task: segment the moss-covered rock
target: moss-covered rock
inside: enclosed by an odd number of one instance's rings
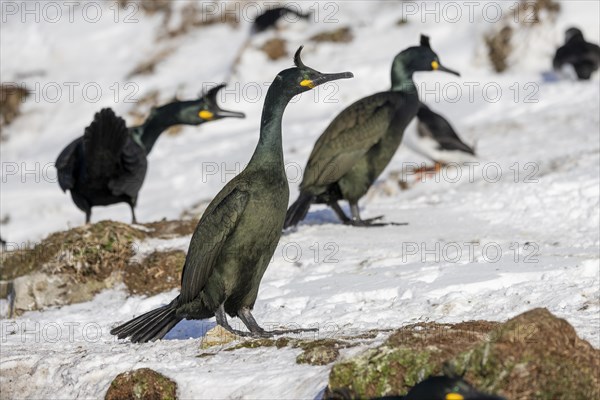
[[[162,221],[134,226],[112,221],[104,221],[52,234],[34,246],[2,252],[0,256],[0,280],[14,287],[14,307],[10,314],[91,300],[93,296],[102,290],[123,282],[131,293],[153,295],[179,286],[181,273],[186,253],[180,250],[155,252],[140,260],[136,257],[138,243],[146,239],[157,238],[169,239],[173,237],[191,234],[197,222],[189,220],[179,221]]]
[[[404,395],[414,384],[432,374],[446,373],[462,375],[478,389],[502,395],[514,400],[527,399],[576,399],[599,398],[600,352],[584,341],[578,338],[572,326],[543,309],[535,309],[501,324],[482,321],[467,322],[453,325],[432,323],[407,326],[397,331],[382,345],[357,356],[334,365],[330,374],[327,395],[332,398],[334,392],[345,392],[361,398],[388,395]]]
[[[493,331],[489,341],[480,343],[449,361],[448,368],[458,372],[466,371],[465,378],[481,389],[500,393],[508,398],[516,400],[523,399],[600,399],[600,351],[592,347],[590,343],[579,338],[574,329],[566,320],[555,317],[545,309],[538,308],[522,314],[508,321]]]
[[[177,386],[175,382],[161,374],[153,370],[147,368],[143,368],[132,371],[121,373],[113,380],[106,394],[105,399],[110,400],[174,400],[177,398],[176,394]]]

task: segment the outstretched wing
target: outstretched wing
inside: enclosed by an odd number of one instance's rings
[[[233,185],[231,181],[216,198],[215,198],[202,217],[192,237],[182,275],[182,285],[179,299],[182,304],[190,302],[200,294],[212,272],[216,262],[222,251],[227,251],[223,247],[229,237],[235,230],[248,202],[249,194]]]
[[[335,118],[317,141],[308,161],[303,178],[301,189],[306,189],[312,186],[324,186],[337,181],[350,170],[361,157],[374,145],[381,140],[388,128],[393,114],[396,108],[396,104],[393,97],[385,93],[379,93],[360,100],[348,107]]]
[[[119,170],[121,162],[121,152],[128,138],[128,132],[125,122],[122,118],[116,116],[110,108],[106,108],[95,114],[94,120],[85,130],[83,138],[83,146],[85,159],[86,171],[89,179],[96,179],[100,177],[111,177]]]
[[[82,137],[76,139],[67,146],[63,150],[58,157],[55,163],[55,166],[57,170],[57,176],[59,185],[64,192],[73,188],[75,184],[75,177],[77,166],[81,152]]]

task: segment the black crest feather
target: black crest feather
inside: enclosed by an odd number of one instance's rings
[[[430,44],[430,40],[429,36],[425,35],[422,34],[420,38],[420,45],[426,47],[431,48]]]
[[[218,92],[226,86],[226,83],[222,83],[220,84],[202,92],[201,97],[210,102],[215,103],[216,103],[216,99]]]
[[[302,51],[304,46],[300,46],[296,52],[294,56],[294,63],[296,67],[301,68],[305,67],[305,66],[301,59],[301,51]]]

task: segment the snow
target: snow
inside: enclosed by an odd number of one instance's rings
[[[254,314],[263,326],[295,325],[320,328],[319,337],[351,335],[371,329],[396,328],[419,321],[452,322],[475,319],[502,321],[535,307],[544,307],[573,324],[579,335],[600,348],[599,173],[600,92],[597,74],[592,82],[544,81],[541,74],[549,69],[553,50],[561,43],[564,28],[577,24],[590,41],[600,42],[599,3],[579,1],[562,2],[558,20],[529,35],[531,45],[518,48],[514,67],[498,76],[485,61],[481,35],[491,26],[480,18],[436,24],[431,16],[422,24],[416,16],[403,26],[394,25],[403,13],[397,2],[338,2],[337,25],[322,20],[329,10],[320,9],[319,23],[297,23],[282,31],[290,52],[305,43],[304,62],[324,72],[352,71],[356,78],[320,88],[289,105],[284,120],[284,147],[292,199],[296,196],[301,171],[317,137],[336,114],[355,99],[388,88],[390,61],[398,51],[417,43],[420,32],[427,33],[443,64],[461,72],[462,78],[435,72],[416,75],[422,99],[445,116],[467,143],[477,142],[478,164],[459,166],[460,179],[452,168],[402,191],[387,174],[426,162],[403,145],[373,191],[360,202],[364,218],[385,215],[385,221],[406,222],[410,225],[367,229],[342,227],[331,210],[315,205],[302,225],[284,235],[263,280]],[[93,25],[76,16],[74,23],[22,22],[10,16],[1,26],[2,80],[43,86],[56,81],[64,90],[59,102],[30,99],[23,105],[24,114],[5,130],[10,139],[1,147],[2,170],[1,213],[11,221],[2,227],[2,237],[13,244],[38,241],[51,232],[83,224],[84,216],[57,186],[51,164],[63,147],[80,134],[98,109],[109,106],[125,117],[134,104],[124,102],[125,84],[132,81],[139,89],[136,98],[159,88],[163,102],[175,95],[192,99],[205,84],[223,81],[249,27],[245,22],[237,31],[227,25],[208,26],[171,40],[155,43],[162,17],[138,15],[139,23],[115,23],[107,2],[102,19]],[[176,380],[180,398],[315,398],[326,385],[329,368],[295,364],[298,349],[242,349],[231,352],[215,350],[212,357],[200,357],[199,340],[215,321],[182,321],[163,341],[140,345],[117,341],[107,333],[113,325],[165,303],[177,294],[177,290],[151,297],[128,297],[121,288],[103,292],[90,302],[26,314],[14,320],[1,320],[0,384],[13,397],[56,398],[102,398],[115,374],[134,368],[150,367]],[[222,102],[225,108],[246,112],[247,118],[184,128],[179,136],[162,136],[149,158],[149,169],[136,212],[141,222],[177,217],[198,202],[208,200],[248,162],[257,140],[262,104],[268,83],[278,71],[291,65],[290,58],[270,63],[256,48],[273,33],[258,35],[244,55]],[[338,26],[351,25],[355,38],[350,44],[315,44],[305,38]],[[124,78],[136,66],[162,48],[175,50],[151,75]],[[186,249],[190,238],[144,241],[139,248],[141,255],[156,249]],[[127,205],[93,209],[93,221],[108,219],[130,222]],[[104,94],[97,102],[85,101],[79,88],[96,81]],[[65,82],[80,82],[70,102]],[[456,102],[447,101],[458,86],[463,94]],[[117,103],[110,88],[116,81],[121,91]],[[503,92],[497,102],[489,101],[496,87]],[[41,70],[44,75],[19,76]],[[406,134],[415,134],[413,123]]]

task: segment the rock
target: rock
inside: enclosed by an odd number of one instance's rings
[[[153,400],[173,400],[177,398],[176,394],[177,386],[175,382],[163,375],[153,370],[147,368],[143,368],[132,371],[121,373],[113,380],[105,396],[105,400],[132,400],[136,399]]]
[[[587,342],[577,337],[574,328],[564,320],[554,316],[544,309],[535,309],[518,316],[502,324],[482,321],[472,321],[452,325],[431,323],[411,325],[397,331],[382,345],[334,365],[330,374],[326,397],[331,397],[334,392],[346,391],[360,398],[390,395],[405,395],[411,386],[430,375],[444,373],[462,376],[480,390],[505,396],[513,400],[536,399],[583,399],[600,398],[600,388],[597,372],[600,368],[600,353]]]
[[[88,280],[84,282],[75,283],[68,274],[60,274],[52,275],[41,272],[36,272],[15,279],[13,282],[14,292],[14,298],[13,309],[9,311],[9,315],[19,315],[26,311],[38,310],[53,306],[58,306],[82,302],[92,300],[95,295],[104,289],[113,287],[115,282],[120,281],[119,279],[113,279],[113,275],[101,281],[93,280]]]
[[[239,339],[236,335],[226,330],[222,327],[220,325],[216,325],[214,328],[210,329],[202,339],[200,346],[201,349],[206,349],[210,347],[222,345],[230,343]]]

